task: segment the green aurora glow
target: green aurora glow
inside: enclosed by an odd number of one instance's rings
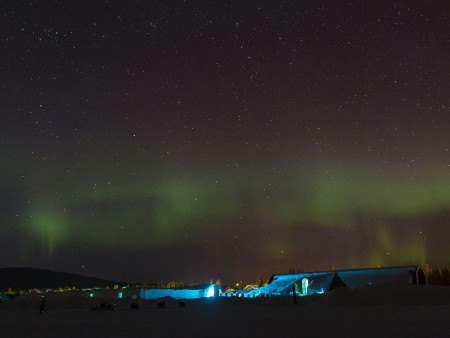
[[[370,238],[374,245],[357,262],[364,265],[373,266],[385,265],[394,261],[402,262],[407,261],[422,263],[427,262],[427,243],[419,238],[404,240],[392,234],[398,220],[431,215],[448,212],[450,204],[450,181],[444,170],[428,170],[429,175],[423,175],[416,179],[364,172],[355,172],[350,168],[346,170],[315,170],[311,169],[300,175],[294,171],[281,177],[251,173],[252,180],[230,178],[220,181],[206,175],[198,177],[183,175],[176,175],[147,180],[116,183],[99,179],[97,184],[91,186],[75,184],[64,189],[57,199],[43,191],[37,193],[39,202],[21,211],[31,235],[41,243],[42,250],[49,256],[57,254],[59,247],[82,244],[99,248],[125,249],[131,247],[142,250],[169,245],[182,245],[187,235],[199,242],[220,241],[223,235],[237,230],[237,223],[256,230],[264,224],[272,224],[280,235],[266,239],[258,245],[261,256],[283,257],[282,252],[289,252],[286,238],[283,234],[286,229],[324,228],[330,231],[359,227],[362,234]],[[424,223],[419,225],[423,232],[427,231],[428,225]],[[439,255],[450,255],[448,248]]]

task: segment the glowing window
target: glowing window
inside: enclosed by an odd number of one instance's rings
[[[309,282],[307,278],[303,278],[302,281],[301,293],[304,295],[307,295],[308,291],[307,292],[308,288]]]
[[[212,285],[207,289],[206,296],[207,298],[214,297],[215,291],[214,293],[215,289],[214,291],[214,285]]]
[[[118,293],[118,297],[120,300],[123,296],[123,293],[121,292]]]

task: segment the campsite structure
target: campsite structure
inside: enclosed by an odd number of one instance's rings
[[[313,272],[305,272],[294,274],[273,275],[270,279],[268,285],[252,290],[245,292],[240,292],[239,296],[248,297],[258,297],[282,295],[293,295],[294,291],[297,296],[307,296],[315,294],[322,294],[337,288],[342,287],[357,288],[371,285],[390,284],[427,284],[427,279],[421,267],[415,266],[402,266],[400,267],[390,267],[340,270]]]

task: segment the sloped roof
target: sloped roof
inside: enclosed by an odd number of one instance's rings
[[[403,284],[411,282],[417,266],[401,266],[399,267],[389,267],[341,270],[313,272],[304,272],[297,274],[291,274],[273,275],[270,280],[269,284],[252,291],[252,296],[263,294],[279,295],[293,284],[300,281],[304,278],[309,279],[308,294],[328,292],[331,289],[338,287],[345,286],[352,288],[360,287],[373,284],[385,284],[383,283],[396,284],[401,283]]]

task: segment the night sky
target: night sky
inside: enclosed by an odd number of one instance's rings
[[[450,1],[420,1],[140,1],[8,0],[0,2],[0,267],[30,266],[125,281],[181,280],[198,282],[219,278],[223,281],[267,279],[274,273],[286,273],[288,269],[327,270],[330,263],[337,269],[412,264],[449,265],[450,251]]]

